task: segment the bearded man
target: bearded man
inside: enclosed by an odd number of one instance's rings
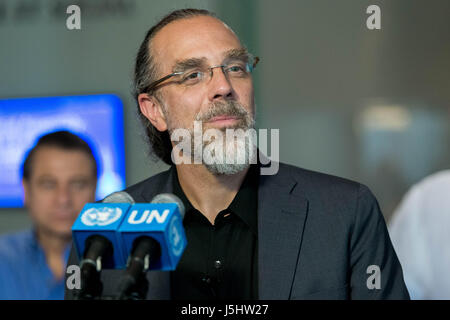
[[[275,164],[279,171],[274,175],[262,174],[263,169],[275,165],[262,156],[256,158],[251,139],[225,139],[230,130],[254,131],[255,105],[252,72],[259,59],[249,53],[232,30],[208,10],[184,9],[171,12],[148,31],[137,54],[135,70],[135,95],[139,114],[145,126],[152,152],[172,168],[126,189],[136,202],[149,202],[158,193],[173,193],[183,201],[186,211],[183,223],[188,243],[175,272],[148,271],[148,299],[202,300],[219,299],[409,299],[400,265],[391,244],[383,217],[376,200],[368,188],[358,183],[280,163]],[[105,292],[116,287],[120,271],[106,271],[101,274]],[[78,263],[73,254],[70,263]]]

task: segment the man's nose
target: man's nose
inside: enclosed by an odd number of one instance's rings
[[[67,205],[71,203],[71,191],[69,187],[70,186],[60,186],[58,189],[57,196],[57,200],[58,204],[63,205]]]
[[[223,70],[222,66],[218,66],[211,68],[210,73],[211,71],[210,78],[210,83],[208,84],[209,88],[209,99],[212,101],[222,98],[223,99],[229,99],[233,97],[234,92],[230,80],[226,75]]]

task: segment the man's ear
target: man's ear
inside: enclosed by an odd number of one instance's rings
[[[167,123],[160,103],[155,97],[148,94],[142,94],[138,95],[138,101],[140,109],[142,113],[151,123],[157,130],[162,132],[167,130]]]

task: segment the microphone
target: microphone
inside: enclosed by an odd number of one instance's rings
[[[123,256],[129,256],[126,271],[121,280],[118,287],[119,299],[141,299],[145,298],[148,284],[144,274],[149,270],[175,270],[177,264],[186,246],[187,242],[182,223],[185,208],[181,200],[173,194],[159,194],[153,198],[150,204],[136,204],[131,207],[119,228],[119,235],[122,241]]]
[[[107,197],[100,203],[90,203],[86,204],[72,227],[72,235],[76,251],[80,261],[81,287],[79,294],[79,299],[94,299],[100,296],[103,288],[100,278],[100,273],[102,269],[109,268],[125,268],[126,261],[121,248],[121,244],[117,237],[117,230],[129,209],[134,202],[133,198],[125,192],[116,192]]]
[[[119,191],[121,192],[115,192],[109,195],[101,201],[103,202],[101,203],[126,203],[135,204],[135,202],[133,198],[128,193],[124,191]]]
[[[151,201],[151,203],[173,203],[177,204],[182,220],[184,219],[185,211],[185,207],[181,199],[173,194],[167,193],[163,193],[155,196]]]

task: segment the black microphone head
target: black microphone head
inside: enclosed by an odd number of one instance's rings
[[[104,203],[126,203],[135,204],[135,202],[133,198],[128,193],[124,191],[119,191],[121,192],[116,192],[109,195],[101,201]]]
[[[179,209],[182,219],[184,219],[185,211],[185,207],[183,203],[180,198],[173,194],[169,193],[163,193],[155,196],[151,201],[151,203],[176,203]]]

